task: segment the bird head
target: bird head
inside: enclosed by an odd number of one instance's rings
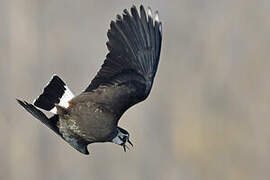
[[[123,148],[126,153],[126,149],[129,149],[127,145],[126,144],[127,141],[131,146],[133,146],[132,142],[129,139],[129,133],[125,130],[123,128],[117,127],[117,134],[112,140],[112,142],[119,145],[123,147]]]

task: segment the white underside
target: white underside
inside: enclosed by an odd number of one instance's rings
[[[120,136],[116,136],[112,141],[113,143],[118,144],[122,144],[124,142],[118,137]]]

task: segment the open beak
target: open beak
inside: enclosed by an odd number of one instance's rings
[[[133,147],[133,146],[132,142],[128,139],[128,143]]]
[[[129,147],[125,144],[122,145],[125,152],[126,152],[127,148],[129,151]],[[133,144],[132,143],[129,139],[127,141],[133,148]]]
[[[127,145],[123,144],[124,153],[125,151],[126,153],[126,149],[129,149]]]

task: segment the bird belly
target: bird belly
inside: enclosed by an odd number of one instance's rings
[[[85,103],[80,103],[75,105],[70,109],[70,113],[69,118],[60,119],[60,126],[59,131],[65,134],[67,138],[71,136],[78,136],[83,139],[90,142],[105,142],[110,140],[115,135],[116,131],[116,126],[113,114],[101,106],[90,102]]]

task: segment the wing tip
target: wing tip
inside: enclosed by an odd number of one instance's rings
[[[22,106],[24,107],[29,106],[29,102],[28,104],[26,101],[18,99],[19,98],[15,98],[18,103]]]
[[[147,15],[151,17],[152,18],[153,17],[152,14],[152,10],[148,5],[147,10]]]
[[[149,5],[146,9],[146,11],[143,5],[140,5],[140,13],[141,11],[140,15],[142,18],[142,13],[146,14],[147,20],[149,22],[150,17],[153,21],[153,25],[155,26],[157,22],[157,25],[161,34],[162,34],[162,24],[160,20],[160,16],[158,10],[157,10],[153,13],[151,8]],[[136,6],[134,4],[131,9],[134,8],[137,10]]]
[[[156,22],[160,23],[159,14],[157,10],[155,12],[155,18],[154,18]]]
[[[24,104],[25,106],[25,103],[19,99],[17,98],[15,98],[18,103],[23,106]]]

